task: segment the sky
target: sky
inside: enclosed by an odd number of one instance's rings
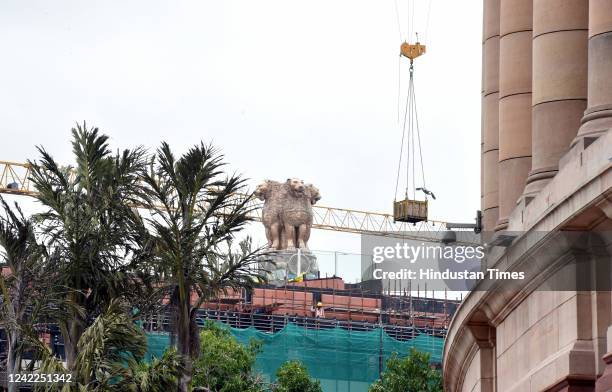
[[[430,202],[430,219],[471,223],[480,204],[480,114],[482,1],[420,0],[328,0],[120,1],[36,1],[2,0],[0,10],[0,160],[23,162],[37,157],[35,145],[43,145],[59,162],[72,163],[69,140],[72,126],[84,121],[111,136],[111,148],[127,148],[142,145],[153,150],[166,140],[178,154],[199,141],[211,142],[222,150],[231,170],[248,176],[251,189],[265,179],[283,180],[295,176],[319,187],[322,197],[320,205],[390,213],[394,196],[402,130],[398,117],[398,84],[403,94],[399,101],[404,105],[408,76],[408,60],[398,61],[399,46],[403,40],[417,36],[427,45],[427,54],[415,61],[415,85],[427,188],[434,192],[438,199]],[[316,230],[311,236],[310,249],[359,253],[360,236]],[[259,241],[263,241],[263,228],[256,222],[248,231]],[[18,198],[28,208],[36,210],[31,201]]]

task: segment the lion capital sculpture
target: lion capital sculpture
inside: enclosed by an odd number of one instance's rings
[[[302,180],[295,178],[289,178],[284,183],[268,180],[258,186],[254,195],[265,202],[262,211],[262,220],[265,230],[269,248],[276,250],[293,250],[297,248],[307,250],[313,219],[312,207],[321,197],[318,189],[311,184],[305,185]]]

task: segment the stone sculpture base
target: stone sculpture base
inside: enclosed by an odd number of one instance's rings
[[[266,272],[262,273],[267,277],[269,283],[275,285],[282,285],[291,280],[295,279],[304,273],[305,279],[311,279],[318,278],[319,274],[319,270],[316,256],[312,252],[300,250],[299,255],[297,250],[281,250],[277,251],[271,251],[259,257],[258,265],[260,269]]]

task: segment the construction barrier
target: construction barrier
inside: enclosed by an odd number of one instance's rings
[[[394,352],[404,356],[413,348],[430,354],[432,362],[440,362],[444,339],[439,337],[416,331],[410,338],[399,340],[391,337],[385,328],[376,327],[369,330],[350,330],[338,326],[321,328],[307,328],[288,322],[283,328],[273,333],[261,331],[254,327],[242,328],[228,327],[239,342],[246,344],[252,339],[263,341],[263,351],[257,356],[256,369],[268,382],[274,382],[274,376],[277,370],[286,360],[299,360],[307,367],[312,377],[319,379],[325,392],[365,392],[370,384],[379,378],[381,367]],[[161,356],[169,343],[169,335],[164,333],[148,333],[149,347],[148,356]]]

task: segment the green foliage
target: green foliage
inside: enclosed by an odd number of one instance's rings
[[[149,392],[167,392],[176,390],[178,383],[178,379],[183,369],[183,361],[174,348],[170,348],[165,352],[161,358],[155,358],[149,363],[132,359],[128,363],[127,367],[122,371],[121,380],[116,386],[116,391]]]
[[[404,358],[400,358],[395,354],[386,362],[386,369],[382,375],[382,379],[371,385],[369,392],[443,392],[441,375],[439,370],[433,369],[430,366],[428,353],[420,352],[413,348],[408,356]]]
[[[56,317],[64,338],[67,361],[70,369],[74,369],[77,353],[77,341],[90,321],[116,297],[137,297],[142,282],[129,272],[133,271],[132,258],[136,258],[141,245],[135,242],[141,237],[133,235],[135,229],[143,227],[142,221],[130,204],[139,194],[139,174],[145,167],[145,150],[141,148],[119,152],[113,155],[108,144],[108,137],[99,133],[97,128],[89,129],[84,124],[72,130],[73,139],[72,144],[76,167],[61,167],[44,148],[39,146],[40,160],[32,163],[31,181],[38,191],[36,197],[45,210],[35,216],[42,241],[48,250],[47,265],[56,290],[64,295],[63,305],[69,317]]]
[[[246,180],[238,175],[225,175],[223,157],[214,147],[200,143],[177,159],[166,142],[150,160],[142,147],[112,153],[107,136],[84,124],[72,129],[72,148],[75,166],[61,167],[43,147],[38,148],[40,159],[31,162],[31,182],[38,192],[36,196],[44,210],[30,221],[8,214],[13,228],[0,227],[0,248],[4,247],[11,274],[7,279],[0,276],[0,325],[9,332],[13,349],[19,340],[36,347],[43,367],[60,371],[64,368],[38,341],[34,330],[18,331],[25,308],[32,311],[28,315],[40,314],[39,310],[52,303],[56,311],[45,314],[58,323],[63,337],[68,371],[74,373],[78,383],[88,390],[111,390],[120,384],[124,390],[148,390],[137,385],[163,385],[153,379],[164,372],[148,373],[151,369],[141,362],[147,343],[120,302],[126,301],[146,313],[148,304],[160,304],[163,296],[171,298],[167,309],[174,313],[171,322],[178,352],[150,365],[176,377],[181,392],[190,390],[193,360],[199,356],[199,333],[195,320],[198,307],[228,288],[251,288],[258,275],[256,268],[257,249],[253,252],[249,238],[235,245],[235,236],[249,221],[251,196],[236,196],[246,193]],[[236,385],[233,390],[246,390],[252,379],[250,372],[257,345],[252,345],[238,358],[237,371],[249,377],[235,379]],[[30,299],[43,292],[53,296],[53,301],[24,302],[26,290]],[[145,220],[134,207],[135,203],[150,208]],[[35,284],[32,278],[40,267],[44,281]],[[223,337],[220,331],[204,335],[207,340]],[[18,356],[13,355],[10,363],[17,363]],[[181,366],[170,366],[180,358]],[[198,300],[191,301],[194,292]]]
[[[96,385],[96,381],[107,379],[107,375],[116,373],[120,369],[123,362],[129,360],[141,361],[146,353],[146,338],[142,330],[134,324],[128,316],[128,310],[118,300],[113,300],[104,314],[96,318],[94,322],[84,332],[78,342],[78,354],[76,366],[76,377],[84,383]]]
[[[0,328],[5,332],[8,345],[7,349],[6,368],[10,374],[20,372],[22,363],[21,359],[24,352],[32,347],[30,336],[35,335],[34,326],[38,319],[50,315],[53,311],[50,306],[53,292],[50,288],[52,283],[46,274],[43,261],[45,257],[45,249],[37,243],[34,223],[30,218],[26,218],[16,203],[12,209],[0,196],[0,207],[3,212],[0,216],[0,269],[7,268],[9,272],[6,276],[0,272]],[[9,391],[17,390],[15,385],[8,385]]]
[[[288,361],[279,368],[277,372],[277,384],[274,390],[276,392],[322,392],[322,389],[318,380],[316,381],[311,379],[305,366],[298,361]]]
[[[183,370],[183,360],[174,349],[169,350],[159,359],[154,359],[150,364],[143,361],[147,346],[146,338],[143,331],[135,325],[129,314],[128,307],[114,299],[108,307],[84,332],[78,342],[79,351],[71,385],[80,390],[103,392],[119,392],[123,391],[144,392],[163,392],[177,388],[179,376]],[[43,344],[39,342],[42,360],[40,373],[68,373],[61,362],[53,356]],[[66,384],[62,391],[70,389],[70,385]]]
[[[203,387],[215,392],[258,392],[263,390],[260,385],[260,381],[252,372],[252,368],[255,362],[256,356],[261,350],[261,342],[253,341],[247,346],[240,344],[231,334],[229,329],[208,320],[200,334],[200,356],[194,362],[193,386],[198,387]]]

